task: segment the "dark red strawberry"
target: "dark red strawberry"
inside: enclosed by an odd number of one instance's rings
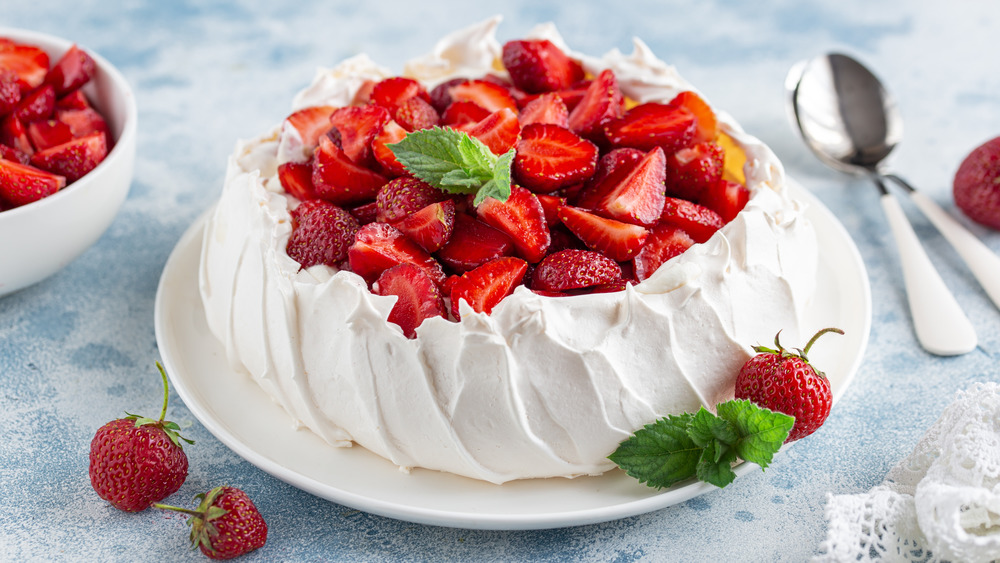
[[[439,202],[448,198],[447,194],[425,182],[416,178],[408,176],[403,176],[391,180],[381,187],[376,198],[378,212],[377,217],[380,222],[395,223],[431,204]]]
[[[55,91],[51,85],[45,84],[24,96],[14,109],[12,113],[24,123],[30,123],[31,121],[50,118],[53,114],[55,109]]]
[[[453,100],[450,93],[451,88],[467,81],[469,78],[461,77],[457,77],[445,81],[435,86],[429,93],[430,101],[432,105],[439,114],[443,114],[448,107],[452,104]]]
[[[725,224],[732,221],[745,206],[749,200],[750,192],[748,188],[742,184],[724,179],[722,179],[715,184],[710,186],[701,193],[698,203],[718,213]]]
[[[440,121],[443,126],[450,126],[454,128],[460,128],[463,126],[476,123],[488,117],[492,112],[471,101],[458,101],[449,105],[443,113]]]
[[[537,123],[528,125],[522,130],[513,166],[514,177],[518,183],[534,191],[546,193],[586,180],[594,174],[597,162],[598,148],[593,143],[558,125]]]
[[[190,537],[192,547],[197,546],[205,556],[215,560],[228,560],[263,547],[266,543],[268,531],[267,525],[257,508],[245,492],[237,488],[220,485],[207,493],[199,494],[195,498],[201,501],[198,507],[193,510],[155,503],[156,508],[180,512],[190,515],[188,523],[191,528]]]
[[[278,178],[284,190],[301,201],[316,199],[318,196],[312,182],[312,166],[311,162],[302,163],[288,162],[278,166],[277,171]]]
[[[491,113],[507,108],[516,114],[519,108],[508,89],[493,81],[481,80],[468,80],[451,88],[449,92],[454,102],[473,102]]]
[[[17,75],[22,92],[36,88],[43,83],[48,72],[50,60],[46,52],[36,46],[17,43],[12,41],[0,42],[0,67],[10,70]]]
[[[660,220],[665,202],[664,185],[666,158],[661,148],[657,147],[648,152],[624,177],[617,181],[618,176],[611,177],[600,185],[606,191],[594,206],[594,211],[603,216],[638,225],[651,226]]]
[[[622,277],[621,267],[613,260],[598,252],[583,250],[567,249],[549,255],[539,263],[534,271],[531,284],[532,290],[561,292],[569,290],[603,285],[620,281]]]
[[[354,163],[365,166],[371,166],[375,162],[372,153],[372,144],[376,137],[383,129],[385,125],[390,119],[389,113],[386,109],[376,105],[369,104],[364,106],[349,106],[337,109],[329,115],[329,124],[338,130],[340,137],[340,146],[344,152]]]
[[[977,147],[963,160],[955,174],[953,182],[953,196],[957,207],[971,219],[982,225],[995,229],[1000,229],[1000,136]]]
[[[528,125],[538,123],[549,123],[569,129],[569,113],[566,105],[558,93],[552,92],[540,95],[529,102],[522,108],[519,118],[522,128]]]
[[[357,164],[349,157],[326,136],[321,136],[313,161],[312,182],[318,196],[335,204],[343,206],[351,206],[374,200],[379,189],[387,182],[387,178],[363,166]]]
[[[605,131],[608,142],[617,147],[632,147],[647,151],[660,146],[668,156],[693,143],[697,127],[694,114],[678,103],[665,104],[656,102],[649,102],[631,108],[620,118],[606,124]]]
[[[710,141],[695,144],[677,151],[667,159],[666,169],[667,173],[666,182],[668,195],[693,201],[698,201],[704,191],[719,182],[722,178],[724,159],[724,149],[716,143]]]
[[[502,202],[489,196],[475,209],[480,220],[507,234],[512,240],[519,255],[530,263],[536,263],[544,257],[551,241],[543,207],[535,195],[524,187],[512,186],[510,198]]]
[[[421,268],[437,284],[443,283],[445,276],[440,264],[426,252],[396,228],[385,223],[376,222],[362,226],[356,234],[355,241],[348,250],[348,258],[351,271],[363,277],[371,284],[386,270],[400,263],[411,263]]]
[[[541,39],[537,40],[516,40],[505,43],[502,50],[502,63],[507,70],[514,85],[527,93],[539,93],[565,89],[584,78],[584,71],[579,62],[569,57],[558,47],[549,40]]]
[[[162,366],[157,362],[164,388],[162,411],[158,420],[126,413],[127,417],[112,421],[99,428],[91,441],[89,460],[89,475],[92,486],[99,496],[121,510],[128,512],[140,511],[176,492],[187,478],[188,460],[180,441],[193,442],[178,435],[179,426],[175,423],[164,420],[168,401],[168,380]]]
[[[451,284],[451,303],[452,313],[456,320],[460,318],[460,302],[465,301],[475,312],[490,314],[495,306],[504,298],[512,293],[516,287],[520,285],[528,269],[528,265],[524,260],[513,257],[502,257],[493,260],[465,273]]]
[[[451,270],[460,273],[468,271],[497,258],[513,254],[515,250],[513,242],[508,235],[468,215],[460,213],[455,216],[453,232],[447,243],[436,253],[437,258]]]
[[[649,277],[666,261],[682,253],[693,245],[695,241],[681,229],[666,225],[659,225],[652,229],[643,246],[636,255],[633,261],[635,278],[639,281],[643,281]]]
[[[415,97],[422,97],[427,103],[431,101],[430,96],[419,82],[413,79],[405,77],[391,77],[378,82],[373,86],[370,98],[371,102],[387,109],[392,117],[408,99]]]
[[[473,137],[481,141],[496,155],[502,155],[515,146],[521,131],[519,122],[515,112],[507,108],[503,108],[494,112],[475,124],[467,124],[458,128]]]
[[[438,125],[440,117],[437,111],[430,103],[421,97],[416,96],[411,98],[401,105],[394,116],[397,123],[405,129],[409,131],[415,131],[429,128]]]
[[[365,204],[348,209],[348,212],[358,221],[359,225],[363,225],[377,221],[377,202],[370,202]]]
[[[0,160],[0,198],[10,205],[15,207],[33,202],[48,196],[63,188],[66,184],[65,177],[50,173],[39,169],[32,166],[9,160]]]
[[[637,225],[595,215],[581,209],[569,206],[563,206],[559,212],[559,217],[563,224],[590,248],[600,252],[617,261],[631,260],[643,245],[648,235],[647,229]]]
[[[52,119],[46,120],[38,120],[30,122],[27,127],[28,136],[35,150],[42,150],[71,141],[74,138],[71,129],[65,123]]]
[[[73,44],[52,67],[46,77],[45,82],[53,86],[57,96],[62,96],[83,86],[95,75],[97,68],[95,61],[84,51]]]
[[[317,199],[303,202],[291,211],[293,226],[286,248],[287,255],[301,264],[304,269],[317,264],[323,264],[337,268],[347,256],[348,250],[353,243],[360,226],[354,217],[344,209],[326,201]]]
[[[98,132],[34,153],[29,161],[35,167],[66,178],[67,183],[72,183],[87,174],[103,161],[107,154],[108,150],[104,134]]]
[[[614,73],[610,70],[603,70],[588,87],[582,99],[571,111],[569,117],[569,128],[581,136],[591,140],[600,145],[604,143],[604,125],[620,117],[624,110],[624,100]]]
[[[430,253],[434,253],[447,243],[453,231],[455,216],[455,204],[453,200],[444,200],[427,206],[394,223],[400,231]]]
[[[383,171],[386,176],[393,177],[399,176],[406,173],[406,169],[396,158],[394,153],[387,145],[397,143],[405,137],[407,132],[393,120],[389,120],[375,137],[372,143],[372,149],[374,156],[378,163],[379,169]]]
[[[394,295],[398,298],[388,316],[388,321],[397,324],[408,338],[416,338],[416,330],[425,319],[433,317],[445,317],[446,311],[440,289],[423,269],[410,263],[403,263],[385,270],[372,285],[372,292],[381,296]]]
[[[309,150],[318,145],[319,138],[332,128],[330,117],[337,108],[330,106],[315,106],[298,110],[287,117],[285,121],[298,132],[304,147]]]
[[[738,374],[735,384],[735,395],[737,399],[748,400],[762,407],[794,417],[795,421],[785,443],[800,439],[815,432],[827,419],[832,405],[832,395],[829,381],[823,373],[815,369],[808,361],[807,354],[818,338],[828,332],[843,334],[841,330],[834,328],[827,328],[816,333],[803,349],[796,353],[783,348],[776,334],[775,349],[759,346],[754,347],[756,355],[746,362]]]
[[[660,223],[680,228],[686,232],[697,242],[701,243],[706,241],[719,229],[725,224],[721,217],[715,212],[708,208],[686,200],[674,198],[666,198]]]
[[[696,132],[692,142],[697,143],[715,141],[719,133],[719,127],[716,115],[710,106],[696,93],[692,91],[684,91],[676,96],[672,103],[676,103],[689,111],[694,115],[696,122]]]

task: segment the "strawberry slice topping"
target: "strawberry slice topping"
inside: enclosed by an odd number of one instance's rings
[[[640,281],[647,279],[666,261],[682,253],[696,242],[685,232],[681,229],[667,225],[659,225],[653,228],[644,245],[636,255],[633,261],[635,277]]]
[[[372,143],[372,151],[381,171],[388,176],[393,177],[402,175],[406,173],[406,169],[396,158],[394,154],[388,145],[396,143],[402,140],[408,132],[393,120],[389,120],[375,137]]]
[[[710,186],[702,192],[698,203],[718,213],[725,223],[732,221],[745,206],[749,199],[750,195],[749,189],[739,183],[723,179]]]
[[[440,121],[442,125],[456,128],[460,128],[465,125],[476,123],[488,117],[492,112],[471,101],[459,101],[450,104],[443,113]]]
[[[460,213],[455,216],[453,231],[448,241],[436,254],[437,258],[451,270],[459,273],[471,270],[491,260],[504,256],[512,255],[515,250],[512,239],[506,234],[464,213]]]
[[[598,214],[642,226],[651,226],[659,221],[665,200],[664,186],[666,158],[662,150],[658,146],[648,152],[621,180],[615,183],[606,180],[602,185],[607,191],[594,207]]]
[[[539,93],[565,89],[584,78],[584,72],[580,63],[566,55],[563,51],[549,40],[516,40],[505,43],[502,49],[502,63],[509,72],[513,85],[527,93]]]
[[[362,226],[356,234],[355,241],[348,250],[348,257],[350,269],[370,283],[374,282],[384,271],[398,264],[409,263],[419,267],[438,285],[444,282],[445,276],[440,264],[418,245],[393,226],[385,223],[376,222]]]
[[[60,121],[50,119],[48,120],[38,120],[30,122],[27,127],[28,136],[32,144],[36,150],[42,150],[71,141],[74,138],[71,130],[68,125]]]
[[[535,123],[527,126],[522,130],[521,139],[517,144],[517,150],[513,166],[514,176],[520,184],[534,191],[543,192],[551,192],[568,185],[584,181],[594,174],[597,162],[598,148],[593,143],[558,125]]]
[[[690,200],[697,201],[705,189],[717,183],[722,178],[724,159],[724,149],[715,142],[703,142],[679,150],[668,158],[666,167],[667,175],[666,183],[668,193],[672,196]]]
[[[708,208],[687,200],[667,197],[664,206],[660,221],[664,224],[680,228],[689,234],[696,242],[701,243],[706,241],[719,229],[725,224],[719,214]]]
[[[27,130],[22,121],[13,114],[9,114],[0,121],[0,143],[17,150],[25,154],[30,155],[34,153],[34,148],[30,141]]]
[[[34,153],[30,161],[33,166],[60,176],[65,177],[67,182],[74,182],[95,168],[106,157],[108,150],[104,134],[98,132]]]
[[[80,109],[57,109],[55,112],[55,119],[64,123],[70,127],[74,137],[82,137],[97,132],[104,133],[110,146],[112,143],[112,139],[108,125],[103,116],[96,110],[90,107]]]
[[[25,123],[40,119],[47,119],[52,116],[55,108],[55,91],[51,85],[46,84],[34,90],[26,96],[24,96],[14,109],[13,114]]]
[[[604,70],[596,77],[588,87],[583,97],[570,112],[569,119],[570,129],[578,134],[599,144],[604,143],[604,125],[620,117],[624,110],[624,99],[615,76],[611,70]]]
[[[340,146],[346,155],[355,163],[367,166],[373,164],[372,144],[377,135],[381,132],[390,118],[389,112],[385,108],[375,105],[349,106],[337,109],[330,114],[328,120],[328,125],[336,128],[340,136]]]
[[[492,113],[507,108],[516,114],[518,110],[517,103],[507,88],[493,81],[481,80],[468,80],[451,88],[449,92],[454,102],[471,102]]]
[[[0,116],[8,114],[20,101],[22,96],[21,89],[18,82],[18,76],[11,70],[4,68],[0,68]]]
[[[649,231],[641,226],[595,215],[581,209],[569,206],[563,206],[559,212],[559,217],[563,224],[590,248],[600,252],[615,261],[624,261],[632,259],[645,242]]]
[[[512,239],[518,254],[530,263],[536,263],[544,257],[551,241],[543,207],[534,194],[521,186],[512,186],[510,197],[504,202],[488,197],[476,208],[480,220],[507,234]]]
[[[660,146],[668,155],[692,144],[697,128],[694,114],[678,103],[665,104],[656,102],[650,102],[633,107],[620,118],[608,123],[605,128],[607,139],[615,147],[632,147],[647,151]]]
[[[10,41],[1,41],[0,46],[0,68],[8,69],[15,73],[22,92],[36,88],[43,83],[48,72],[50,60],[46,52],[36,46],[17,43]]]
[[[425,319],[435,317],[444,317],[446,312],[440,290],[432,279],[420,267],[407,263],[403,263],[385,270],[372,285],[372,292],[381,296],[394,295],[398,297],[388,316],[388,321],[397,324],[408,338],[415,338],[417,329]]]
[[[310,200],[303,202],[291,211],[293,222],[292,232],[286,246],[287,255],[298,262],[304,269],[317,264],[323,264],[337,268],[345,258],[359,228],[359,224],[350,213],[339,207],[323,200]]]
[[[347,206],[368,202],[374,199],[378,191],[387,181],[384,176],[354,162],[327,136],[321,136],[313,161],[312,181],[318,196],[338,205]]]
[[[376,198],[378,212],[377,219],[382,222],[393,224],[431,204],[447,199],[447,194],[425,182],[414,177],[404,176],[391,180],[381,187]]]
[[[309,150],[317,145],[321,136],[331,129],[330,117],[337,108],[329,106],[315,106],[298,110],[287,117],[285,121],[298,132],[304,147]]]
[[[456,319],[460,318],[460,302],[465,300],[475,312],[490,314],[495,306],[504,298],[512,293],[516,287],[520,285],[528,269],[528,265],[524,260],[513,257],[501,257],[486,263],[466,273],[451,283],[451,302],[452,314]]]
[[[61,176],[47,172],[31,166],[8,160],[0,160],[0,199],[14,207],[30,203],[48,196],[63,188],[66,184],[66,179]]]
[[[521,131],[520,125],[516,113],[508,108],[503,108],[494,112],[475,124],[468,124],[457,128],[482,141],[495,155],[502,155],[511,149],[515,144]]]
[[[45,82],[53,86],[57,96],[62,96],[77,89],[87,83],[95,75],[97,67],[95,61],[84,51],[80,49],[76,45],[72,45],[53,66],[46,78]]]
[[[303,163],[287,162],[278,166],[277,171],[278,178],[284,190],[301,201],[305,201],[315,199],[318,197],[312,182],[312,163]]]
[[[92,107],[86,96],[82,91],[78,89],[71,92],[57,99],[55,106],[57,110],[62,109],[67,109],[80,110],[87,109]]]
[[[595,174],[583,184],[582,188],[575,196],[571,196],[570,200],[575,206],[590,210],[594,209],[599,202],[629,175],[646,155],[646,153],[637,149],[627,148],[613,149],[602,156],[598,162]]]
[[[405,102],[414,97],[422,97],[427,103],[431,101],[430,96],[422,85],[414,79],[403,77],[392,77],[382,80],[374,85],[371,92],[370,101],[388,110],[390,115],[394,116],[399,109]]]
[[[430,102],[419,96],[414,96],[402,104],[395,114],[395,121],[406,130],[413,131],[430,128],[438,124],[440,117],[437,111]]]
[[[622,280],[621,267],[613,260],[601,253],[587,250],[567,249],[549,255],[534,269],[531,285],[533,290],[556,292],[611,284]]]
[[[522,109],[519,117],[522,127],[536,123],[548,123],[569,128],[569,113],[565,103],[558,93],[550,92],[541,95],[528,102]]]
[[[436,252],[448,241],[454,229],[455,215],[455,204],[453,200],[446,200],[431,204],[407,216],[394,224],[400,231],[430,253]]]

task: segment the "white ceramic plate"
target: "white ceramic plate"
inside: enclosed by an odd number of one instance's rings
[[[198,289],[198,266],[205,215],[195,222],[177,243],[162,273],[155,304],[155,329],[159,350],[174,387],[189,409],[213,435],[252,464],[286,482],[318,496],[359,510],[418,523],[476,529],[537,529],[598,523],[660,509],[717,489],[713,486],[691,480],[661,492],[641,485],[617,469],[598,477],[521,480],[498,485],[434,471],[416,469],[405,475],[395,465],[359,447],[332,448],[306,428],[295,429],[289,416],[244,374],[235,372],[228,364],[223,347],[208,331]],[[818,325],[805,327],[804,335],[826,326],[840,326],[847,334],[813,351],[810,359],[823,367],[832,384],[835,401],[840,398],[856,372],[868,341],[871,318],[871,298],[866,271],[857,249],[846,230],[818,200],[800,187],[792,186],[797,196],[810,204],[808,215],[816,227],[821,251],[818,296],[808,317]],[[739,476],[759,468],[746,462],[735,469]]]

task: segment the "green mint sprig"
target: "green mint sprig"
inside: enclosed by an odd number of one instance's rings
[[[387,145],[400,163],[416,177],[448,193],[463,194],[475,194],[474,204],[478,205],[488,196],[505,202],[511,191],[511,166],[515,152],[513,148],[501,156],[495,155],[484,143],[466,133],[449,128],[434,127],[409,133],[400,142]]]
[[[664,488],[693,477],[721,488],[732,482],[736,476],[731,465],[739,459],[755,463],[763,469],[767,467],[787,437],[794,423],[794,417],[760,407],[746,400],[734,399],[717,405],[717,415],[702,407],[696,414],[669,415],[645,426],[623,442],[609,458],[630,476],[653,488]]]

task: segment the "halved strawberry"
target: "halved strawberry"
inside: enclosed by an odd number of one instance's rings
[[[27,129],[23,123],[17,116],[12,113],[3,118],[0,122],[0,143],[13,148],[29,156],[35,152],[28,135]]]
[[[347,253],[360,227],[352,215],[340,207],[323,200],[314,199],[302,202],[291,211],[293,229],[286,246],[286,253],[304,268],[319,264],[337,267],[347,257]]]
[[[446,312],[441,292],[435,283],[420,267],[407,263],[402,263],[385,270],[372,285],[372,292],[378,295],[394,295],[398,297],[388,316],[388,321],[397,324],[408,338],[416,338],[415,331],[425,319],[435,317],[444,317]]]
[[[694,114],[678,103],[665,104],[657,102],[649,102],[631,108],[620,118],[610,122],[604,128],[608,140],[613,146],[638,148],[647,151],[659,146],[669,155],[693,143],[697,128]]]
[[[632,172],[635,168],[645,157],[646,153],[637,149],[627,148],[618,148],[610,151],[603,155],[598,162],[595,174],[586,182],[575,196],[569,197],[569,201],[574,205],[589,210],[593,210],[597,204]]]
[[[549,255],[539,263],[533,273],[531,284],[532,290],[561,292],[569,290],[604,285],[622,280],[621,267],[612,259],[598,252],[586,250],[567,249]]]
[[[30,157],[29,155],[19,150],[1,143],[0,144],[0,159],[4,159],[22,163],[23,164],[28,164]]]
[[[386,109],[376,105],[369,104],[364,106],[348,106],[337,109],[330,114],[328,120],[330,125],[338,130],[340,137],[340,145],[345,154],[354,162],[360,165],[369,166],[374,164],[372,152],[372,143],[390,119],[389,113]]]
[[[437,125],[440,118],[438,113],[432,105],[422,97],[416,96],[404,102],[396,112],[394,117],[398,124],[409,131],[415,131],[423,129],[427,129]]]
[[[494,112],[475,124],[468,124],[457,128],[482,141],[495,155],[501,155],[507,152],[516,144],[521,131],[519,122],[515,112],[507,108],[503,108]]]
[[[550,123],[569,129],[569,112],[565,103],[557,92],[549,92],[540,95],[529,102],[522,108],[519,117],[522,128],[528,125],[536,123]]]
[[[22,91],[31,90],[42,84],[48,72],[50,60],[46,52],[36,46],[17,43],[12,41],[0,42],[0,68],[5,68],[14,72],[17,76]]]
[[[440,249],[449,239],[453,231],[455,218],[455,204],[453,200],[444,200],[427,206],[394,223],[398,229],[428,252],[433,253]]]
[[[376,197],[377,209],[377,217],[380,222],[395,223],[431,204],[439,202],[448,198],[447,194],[439,189],[417,178],[408,176],[402,176],[389,181],[380,188]]]
[[[599,144],[604,143],[604,127],[607,123],[620,117],[624,110],[624,99],[613,71],[606,69],[595,78],[588,87],[582,99],[571,111],[569,117],[570,129],[578,134]]]
[[[286,117],[285,121],[297,131],[304,146],[308,150],[318,145],[319,138],[332,128],[330,117],[337,108],[330,106],[314,106],[299,110]]]
[[[374,87],[377,83],[377,81],[370,79],[365,79],[358,88],[348,105],[355,106],[361,106],[371,103],[371,98]]]
[[[95,75],[97,67],[95,61],[84,51],[73,44],[52,67],[47,76],[45,82],[53,86],[57,96],[62,96],[86,84]]]
[[[501,257],[486,263],[464,274],[451,284],[451,303],[452,313],[456,320],[460,318],[460,302],[465,300],[474,311],[488,314],[521,283],[528,269],[528,265],[524,260],[513,257]]]
[[[384,79],[373,86],[370,98],[371,102],[387,109],[391,115],[395,115],[399,108],[409,99],[415,97],[422,97],[427,103],[431,101],[429,94],[419,82],[411,78],[397,76]]]
[[[661,148],[657,147],[648,152],[629,173],[616,183],[606,182],[602,185],[607,191],[593,208],[600,215],[647,227],[659,222],[665,200],[664,185],[666,158]]]
[[[722,179],[702,192],[698,203],[718,213],[725,223],[732,221],[745,206],[749,199],[751,193],[747,187],[739,183]]]
[[[568,88],[559,90],[551,93],[558,96],[567,108],[568,112],[572,112],[574,109],[585,96],[593,81],[589,79],[585,79],[577,82]],[[518,99],[519,105],[522,109],[526,108],[528,104],[540,97],[547,94],[538,94],[526,95]]]
[[[472,102],[492,113],[505,108],[510,110],[516,114],[518,110],[517,104],[507,88],[493,81],[481,80],[469,80],[450,88],[449,92],[454,102]]]
[[[287,162],[278,166],[277,171],[278,178],[282,186],[286,192],[302,201],[312,200],[318,197],[312,182],[312,166],[311,162],[301,163]]]
[[[510,255],[514,253],[514,243],[508,235],[464,213],[458,213],[455,217],[453,232],[447,243],[436,253],[437,258],[451,270],[460,273],[468,271],[499,257]]]
[[[25,123],[40,119],[47,119],[52,116],[55,108],[55,93],[54,88],[50,85],[46,84],[25,95],[14,109],[12,113]]]
[[[571,206],[563,206],[559,212],[559,217],[563,224],[590,248],[606,255],[614,261],[624,261],[632,259],[644,243],[648,235],[647,229],[637,225],[599,216]]]
[[[535,195],[527,189],[516,185],[511,187],[511,193],[507,200],[502,202],[488,196],[476,209],[479,219],[488,224],[502,231],[511,237],[519,255],[531,263],[536,263],[544,257],[551,241],[543,207]]]
[[[0,199],[15,207],[33,202],[48,196],[63,188],[66,184],[66,179],[61,176],[44,171],[32,166],[8,160],[0,160]]]
[[[91,104],[82,90],[74,90],[57,99],[55,105],[56,109],[72,109],[79,110],[91,108]]]
[[[406,169],[396,158],[393,152],[387,145],[397,143],[406,136],[407,132],[392,119],[384,125],[382,129],[375,137],[372,143],[372,151],[378,163],[381,170],[388,176],[392,177],[402,175],[406,173]]]
[[[52,119],[46,120],[38,120],[30,122],[27,127],[28,136],[35,150],[43,150],[69,141],[73,139],[73,135],[69,126],[62,122]]]
[[[440,122],[443,126],[450,126],[456,128],[460,128],[464,125],[478,122],[488,117],[492,112],[471,101],[459,101],[452,103],[446,108],[441,117]]]
[[[349,206],[367,202],[374,199],[378,191],[387,181],[385,177],[353,162],[328,136],[322,136],[315,154],[312,167],[312,182],[318,196],[338,205]]]
[[[5,68],[0,68],[0,116],[3,116],[11,112],[16,105],[20,102],[22,95],[17,76],[13,71]]]
[[[689,234],[696,242],[701,243],[706,241],[720,228],[725,224],[722,218],[714,211],[701,205],[682,199],[667,197],[660,220],[660,223],[680,228]]]
[[[108,150],[105,135],[98,132],[34,153],[31,157],[30,163],[38,168],[66,178],[67,183],[74,182],[98,166],[107,155]]]
[[[550,194],[536,194],[536,196],[542,206],[547,224],[550,228],[560,223],[558,216],[558,212],[561,207],[566,204],[566,198]]]
[[[666,179],[667,193],[672,196],[697,202],[704,190],[720,181],[723,173],[724,150],[719,144],[710,141],[695,144],[677,151],[667,159],[666,166],[667,175]]]
[[[69,125],[74,137],[82,137],[96,132],[100,132],[105,134],[109,147],[113,144],[113,139],[110,133],[109,126],[104,118],[98,111],[91,107],[81,109],[56,109],[55,114],[55,119]]]
[[[658,225],[652,229],[645,243],[636,255],[633,261],[635,277],[640,281],[647,279],[664,263],[671,258],[679,255],[692,246],[695,242],[688,234],[681,229],[667,225]]]
[[[355,237],[355,241],[348,250],[348,258],[351,271],[361,276],[371,284],[386,270],[400,263],[410,263],[419,267],[437,284],[444,283],[445,275],[440,264],[432,257],[396,228],[386,223],[376,222],[361,226]]]
[[[692,113],[695,117],[697,129],[693,142],[697,143],[711,141],[715,141],[718,135],[719,131],[718,121],[714,111],[698,94],[692,91],[684,91],[676,96],[672,103],[677,103],[685,108]]]
[[[450,93],[451,88],[468,80],[466,77],[456,77],[443,82],[435,86],[429,93],[430,101],[433,107],[437,110],[439,114],[443,114],[448,107],[452,104],[453,100]]]
[[[564,89],[584,78],[584,71],[580,63],[566,55],[562,50],[550,41],[545,39],[517,40],[505,42],[502,51],[502,62],[515,86],[528,93],[538,93]]]
[[[566,186],[584,181],[594,174],[597,162],[598,148],[593,143],[558,125],[536,123],[526,126],[521,133],[521,139],[517,143],[517,151],[513,165],[514,175],[519,184],[538,192],[551,192]]]

